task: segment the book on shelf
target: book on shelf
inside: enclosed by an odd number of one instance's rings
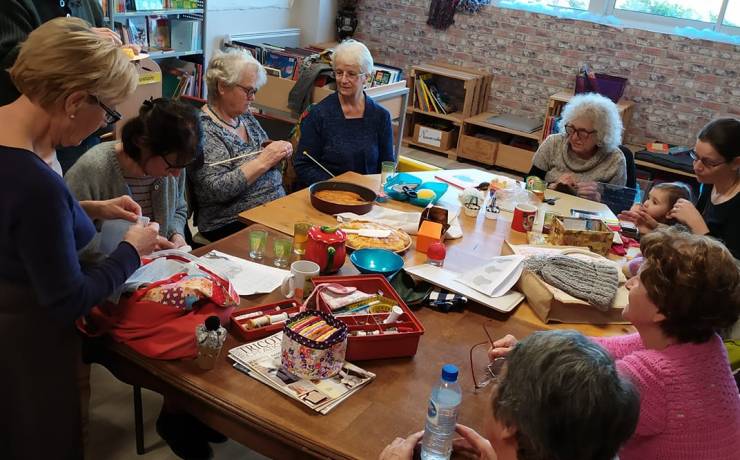
[[[517,131],[528,133],[533,133],[539,130],[544,125],[540,119],[533,119],[507,114],[503,114],[490,117],[487,120],[488,123]]]
[[[264,65],[280,70],[280,77],[287,79],[293,79],[297,74],[297,70],[299,58],[291,54],[275,50],[270,50],[265,53]]]
[[[169,18],[157,16],[147,16],[147,31],[149,39],[149,46],[150,50],[168,51],[172,49],[170,37],[170,23]]]
[[[169,58],[160,61],[160,65],[162,72],[162,93],[163,97],[172,98],[177,98],[183,95],[202,98],[202,88],[203,72],[201,64],[182,60],[174,58]]]
[[[164,9],[165,7],[163,0],[127,0],[127,3],[131,3],[131,7],[127,6],[128,9],[132,11],[160,10]]]
[[[449,99],[438,87],[435,83],[432,74],[417,74],[415,80],[415,87],[419,87],[421,91],[418,100],[420,104],[419,108],[425,111],[442,114],[447,114],[455,112],[456,108]]]
[[[132,18],[128,18],[126,22],[127,25],[130,43],[138,45],[144,50],[149,48],[146,19],[145,17],[134,17]]]
[[[282,368],[281,359],[281,352],[282,332],[273,335],[257,341],[241,345],[229,350],[229,356],[234,362],[234,367],[260,382],[322,414],[326,414],[343,401],[371,382],[375,378],[375,374],[364,370],[346,361],[339,373],[329,379],[310,380],[301,378],[289,373]]]
[[[375,64],[371,76],[369,86],[374,87],[394,83],[400,80],[402,76],[402,69],[381,64]]]

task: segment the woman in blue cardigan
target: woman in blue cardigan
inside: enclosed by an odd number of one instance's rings
[[[346,40],[336,47],[332,59],[336,79],[337,91],[323,100],[312,109],[301,125],[300,143],[293,159],[299,183],[304,187],[331,177],[302,152],[305,151],[335,175],[350,171],[362,174],[373,174],[380,173],[382,161],[395,161],[390,114],[386,109],[376,103],[363,92],[363,84],[373,68],[373,59],[366,46],[354,40]]]

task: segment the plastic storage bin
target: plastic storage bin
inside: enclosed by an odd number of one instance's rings
[[[593,83],[582,75],[576,76],[576,83],[575,94],[595,92],[611,99],[615,104],[619,102],[624,92],[628,80],[625,78],[599,73],[595,74],[596,88]]]

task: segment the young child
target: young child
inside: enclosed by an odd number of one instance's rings
[[[634,205],[630,211],[634,213],[641,212],[645,213],[659,224],[674,226],[677,222],[673,219],[669,218],[668,216],[675,203],[682,198],[692,201],[692,193],[690,187],[681,182],[658,183],[651,188],[645,201],[640,205]],[[622,267],[623,271],[628,278],[636,275],[644,259],[639,255],[627,263]],[[637,227],[641,234],[643,233],[641,225]]]

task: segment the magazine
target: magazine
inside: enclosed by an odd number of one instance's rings
[[[234,367],[259,381],[300,402],[313,410],[322,414],[326,414],[348,397],[369,383],[375,378],[375,374],[366,371],[346,361],[339,373],[332,378],[317,380],[309,380],[300,378],[285,371],[281,365],[281,354],[282,332],[273,335],[260,340],[242,345],[229,350],[229,357],[235,362]]]

